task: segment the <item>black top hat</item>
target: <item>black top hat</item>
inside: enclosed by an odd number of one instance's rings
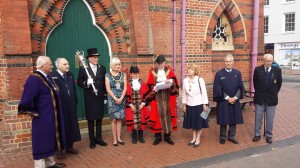
[[[133,73],[139,73],[139,69],[138,66],[131,66],[130,69],[130,71],[128,72]]]
[[[164,55],[157,55],[155,59],[155,63],[156,62],[159,64],[167,60],[165,59]]]
[[[97,51],[97,48],[89,48],[91,49],[87,49],[87,54],[86,58],[96,56],[100,56]]]

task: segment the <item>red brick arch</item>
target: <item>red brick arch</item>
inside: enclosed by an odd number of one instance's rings
[[[124,52],[128,52],[128,48],[130,43],[129,38],[129,27],[126,23],[121,12],[118,7],[114,0],[86,0],[86,1],[92,10],[96,20],[96,24],[104,31],[109,38],[113,53]],[[32,49],[34,54],[45,54],[45,50],[46,40],[49,34],[62,20],[62,15],[65,8],[67,4],[70,0],[50,0],[46,1],[36,0],[36,2],[32,9],[31,14],[30,22],[31,28],[31,37]],[[97,15],[101,12],[106,14],[104,16]]]
[[[212,41],[212,35],[216,24],[218,19],[221,15],[223,12],[226,16],[230,23],[232,31],[232,33],[237,35],[233,37],[233,43],[243,45],[247,44],[247,34],[243,17],[240,12],[238,8],[238,7],[233,0],[223,0],[218,4],[217,5],[214,11],[210,17],[207,27],[206,32],[204,39],[206,43],[206,45],[210,45],[211,47]]]

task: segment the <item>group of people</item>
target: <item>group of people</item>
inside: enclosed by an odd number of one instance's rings
[[[138,66],[130,66],[129,77],[121,69],[121,61],[114,56],[110,62],[111,71],[106,74],[106,67],[98,63],[99,55],[96,48],[87,49],[87,58],[89,62],[87,67],[80,67],[78,75],[77,85],[84,90],[84,104],[86,117],[88,125],[89,147],[94,150],[97,144],[101,146],[108,146],[102,138],[102,122],[105,102],[107,98],[108,108],[108,116],[111,121],[111,128],[113,136],[113,146],[124,145],[125,143],[121,138],[122,121],[125,119],[127,130],[131,132],[132,143],[145,143],[143,132],[149,123],[149,129],[155,136],[153,145],[158,145],[162,140],[171,145],[175,144],[171,137],[171,132],[177,130],[176,98],[179,94],[179,86],[177,78],[174,72],[166,63],[166,58],[162,54],[155,57],[155,67],[149,71],[146,83],[140,79]],[[71,154],[78,154],[77,150],[73,148],[73,143],[81,139],[77,118],[77,99],[74,78],[69,69],[68,61],[64,58],[58,58],[55,63],[58,71],[52,72],[52,62],[48,56],[39,56],[36,62],[36,70],[28,78],[24,86],[24,90],[18,109],[20,114],[28,114],[32,116],[32,150],[35,167],[65,167],[65,163],[56,163],[53,157],[56,151],[60,150],[58,157],[64,158],[64,151]],[[227,125],[229,125],[228,134],[228,140],[237,145],[238,141],[235,137],[237,124],[243,124],[242,110],[239,100],[243,98],[244,87],[240,71],[233,68],[234,60],[233,55],[227,54],[224,58],[225,67],[216,73],[213,85],[213,100],[217,102],[217,123],[220,127],[219,144],[225,144],[226,139]],[[278,102],[278,95],[282,81],[280,68],[271,66],[273,59],[273,55],[268,54],[264,55],[264,65],[255,68],[253,79],[255,89],[254,100],[256,112],[255,117],[255,134],[253,141],[261,140],[262,113],[266,112],[267,125],[266,129],[267,143],[272,143],[272,132],[275,109]],[[207,119],[202,118],[200,113],[208,111],[209,102],[204,79],[199,76],[198,65],[192,64],[187,67],[187,75],[182,84],[182,110],[184,114],[183,128],[192,130],[192,140],[186,144],[195,147],[199,147],[202,128],[209,128]]]

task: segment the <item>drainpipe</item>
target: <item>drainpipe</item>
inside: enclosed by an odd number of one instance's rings
[[[176,0],[172,0],[173,2],[173,20],[172,18],[173,24],[173,69],[175,73],[176,69]]]
[[[181,28],[181,43],[180,41],[181,45],[181,84],[182,84],[185,77],[185,37],[186,33],[185,35],[186,28],[185,24],[186,24],[185,16],[186,8],[186,0],[182,0],[182,11]]]
[[[253,78],[254,70],[256,66],[257,62],[258,50],[257,52],[258,46],[258,32],[259,14],[259,0],[254,0],[254,7],[253,14],[254,12],[253,18],[254,16],[253,23],[253,30],[252,51],[251,74],[251,79],[250,92],[254,92]],[[250,95],[253,96],[253,94]]]

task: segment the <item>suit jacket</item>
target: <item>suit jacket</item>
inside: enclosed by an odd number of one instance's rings
[[[97,96],[94,94],[92,86],[88,87],[87,82],[88,77],[83,67],[80,67],[77,84],[78,84],[78,86],[84,89],[84,97],[85,111],[87,120],[98,120],[103,118],[104,108],[104,94],[106,94],[105,82],[105,78],[106,70],[105,66],[98,64],[97,67],[97,73],[95,76],[90,66],[87,68],[89,73],[93,79],[95,88],[99,91]]]
[[[78,121],[77,112],[77,98],[75,86],[75,83],[73,75],[70,71],[66,73],[66,79],[64,79],[57,71],[53,71],[51,75],[53,80],[54,80],[59,87],[59,91],[61,98],[62,108],[64,117],[64,121],[66,137],[66,144],[68,148],[72,143],[81,140],[81,138]]]
[[[264,65],[262,65],[255,68],[254,73],[253,80],[255,92],[254,97],[254,103],[257,104],[261,105],[265,104],[269,106],[274,106],[278,104],[278,93],[282,85],[282,76],[281,69],[277,67],[273,66],[272,67],[269,73],[270,73],[270,77],[268,80],[268,86],[265,85],[265,69]]]

